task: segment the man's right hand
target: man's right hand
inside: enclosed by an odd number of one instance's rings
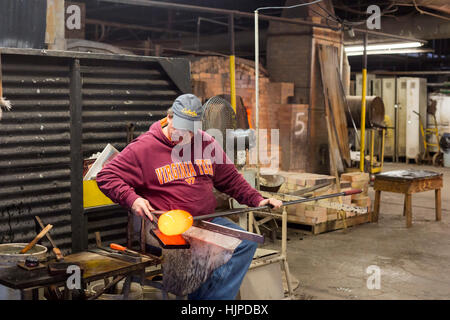
[[[134,214],[141,217],[147,216],[152,222],[153,220],[153,216],[150,212],[155,210],[155,209],[151,207],[150,202],[143,198],[137,198],[133,203],[131,210],[133,214]]]

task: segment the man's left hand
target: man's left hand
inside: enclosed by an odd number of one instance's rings
[[[268,198],[270,199],[265,199],[260,202],[259,205],[260,206],[264,206],[269,204],[273,206],[274,209],[278,209],[279,208],[282,206],[282,201],[279,200],[274,198]]]

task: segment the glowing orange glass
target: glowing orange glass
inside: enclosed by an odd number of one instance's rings
[[[169,236],[182,234],[186,231],[192,226],[193,222],[193,218],[191,214],[186,211],[182,210],[172,210],[168,211],[160,216],[158,222],[158,227],[160,231],[164,234]]]

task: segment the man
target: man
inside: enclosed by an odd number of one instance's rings
[[[213,187],[235,198],[239,203],[254,207],[270,204],[276,208],[281,206],[281,201],[274,199],[264,199],[238,172],[216,140],[200,129],[203,107],[199,99],[191,94],[183,94],[174,101],[167,118],[167,125],[163,129],[160,121],[154,123],[147,132],[136,139],[97,174],[97,185],[109,198],[132,211],[136,216],[152,218],[151,211],[181,209],[189,212],[194,216],[209,214],[214,212],[216,205]],[[189,295],[189,299],[234,299],[250,264],[257,246],[254,242],[244,240],[236,249],[228,262],[215,270],[206,282],[197,290]],[[210,222],[238,229],[242,229],[227,219],[218,216]]]

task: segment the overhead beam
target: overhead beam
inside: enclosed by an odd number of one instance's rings
[[[94,19],[86,19],[86,24],[95,25],[100,25],[119,28],[127,29],[140,30],[154,32],[160,32],[177,34],[188,35],[190,36],[194,33],[192,32],[177,30],[170,30],[163,28],[155,27],[151,27],[133,24],[120,23],[100,20]]]

